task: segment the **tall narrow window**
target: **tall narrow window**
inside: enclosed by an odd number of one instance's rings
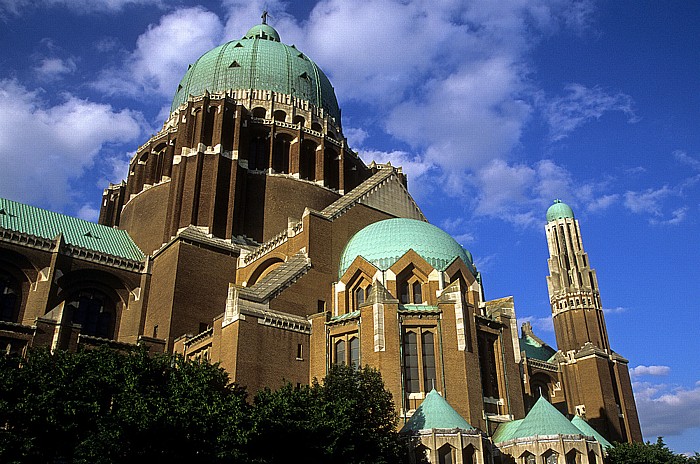
[[[20,302],[19,293],[19,286],[17,282],[13,277],[6,273],[0,273],[0,321],[17,322]]]
[[[400,302],[403,304],[410,304],[409,286],[408,282],[405,281],[400,283]]]
[[[359,306],[364,303],[365,299],[365,292],[363,288],[359,287],[357,288],[356,288],[354,292],[355,302],[355,310],[359,309]]]
[[[435,360],[434,339],[434,335],[428,331],[422,334],[422,352],[423,372],[423,376],[425,391],[429,391],[436,387],[436,369]]]
[[[420,282],[415,282],[412,284],[413,296],[413,303],[418,304],[422,303],[422,290]]]
[[[346,365],[346,345],[344,340],[338,340],[335,345],[334,350],[335,348],[335,364],[342,365]]]
[[[405,389],[407,393],[416,393],[421,391],[420,386],[418,356],[417,334],[414,332],[406,332],[404,338],[404,367]]]
[[[451,445],[446,444],[438,450],[438,460],[439,464],[453,464],[453,454]]]
[[[558,455],[555,451],[551,450],[549,450],[545,455],[545,464],[558,464]]]
[[[354,337],[349,340],[350,358],[350,365],[358,369],[360,361],[360,347],[359,338]]]

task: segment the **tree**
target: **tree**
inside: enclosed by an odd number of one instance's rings
[[[316,381],[312,385],[295,388],[289,384],[274,392],[267,389],[258,393],[255,398],[253,412],[254,428],[251,439],[251,453],[265,463],[289,462],[290,453],[304,457],[308,462],[357,463],[398,463],[405,459],[407,452],[404,442],[396,430],[397,419],[391,395],[385,388],[379,372],[369,367],[360,369],[344,366],[333,366],[321,383]]]
[[[175,462],[233,462],[245,460],[245,445],[249,414],[245,391],[229,382],[226,373],[218,367],[205,363],[188,362],[177,356],[150,356],[144,351],[122,353],[107,349],[72,353],[57,350],[54,354],[44,350],[31,351],[24,359],[3,357],[0,367],[0,424],[6,424],[0,431],[0,462],[65,462],[88,463],[140,462],[148,460]]]
[[[649,442],[645,443],[616,443],[613,448],[608,449],[607,462],[610,464],[700,464],[700,456],[696,452],[695,456],[689,457],[673,453],[664,443],[662,437],[658,437],[657,442],[653,444]]]

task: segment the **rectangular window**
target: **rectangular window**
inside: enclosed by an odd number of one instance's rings
[[[360,362],[360,349],[359,338],[354,337],[349,340],[350,356],[350,365],[358,369]]]
[[[319,312],[320,313],[325,311],[326,309],[325,301],[323,300],[317,300],[317,312]]]
[[[418,358],[418,353],[417,336],[415,332],[406,332],[404,338],[404,367],[405,387],[406,393],[417,393],[421,391],[420,386]]]
[[[296,359],[299,360],[303,360],[303,344],[298,344],[297,350],[297,354]]]
[[[434,339],[434,335],[429,332],[424,332],[422,338],[422,350],[423,372],[423,376],[425,391],[428,392],[437,387],[436,382],[436,369],[435,360]]]
[[[409,288],[409,284],[406,282],[402,282],[400,286],[400,302],[403,304],[409,304],[410,302]]]
[[[346,364],[346,355],[345,340],[338,340],[334,346],[334,360],[335,364],[344,365]]]

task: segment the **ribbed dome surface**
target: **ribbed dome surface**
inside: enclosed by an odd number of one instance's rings
[[[462,259],[473,274],[476,274],[468,252],[448,234],[439,228],[431,224],[413,219],[397,218],[382,221],[369,225],[354,235],[347,244],[340,258],[339,276],[342,276],[357,256],[361,256],[381,270],[386,270],[399,260],[411,248],[432,266],[441,271],[445,269],[457,258]]]
[[[171,106],[171,112],[188,99],[189,95],[198,96],[202,95],[207,91],[213,93],[231,90],[268,90],[291,95],[308,101],[317,107],[322,108],[340,124],[340,111],[332,85],[320,68],[304,54],[292,46],[281,43],[278,32],[269,25],[261,24],[250,29],[242,39],[229,42],[219,46],[205,53],[186,72],[179,85]]]
[[[548,222],[564,218],[574,218],[574,214],[572,210],[568,205],[564,203],[559,200],[554,200],[554,204],[549,207],[546,214],[546,218]]]

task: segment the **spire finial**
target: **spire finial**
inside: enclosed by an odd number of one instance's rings
[[[267,20],[268,12],[267,10],[263,10],[261,17],[262,21],[262,24],[265,25],[267,24]]]

